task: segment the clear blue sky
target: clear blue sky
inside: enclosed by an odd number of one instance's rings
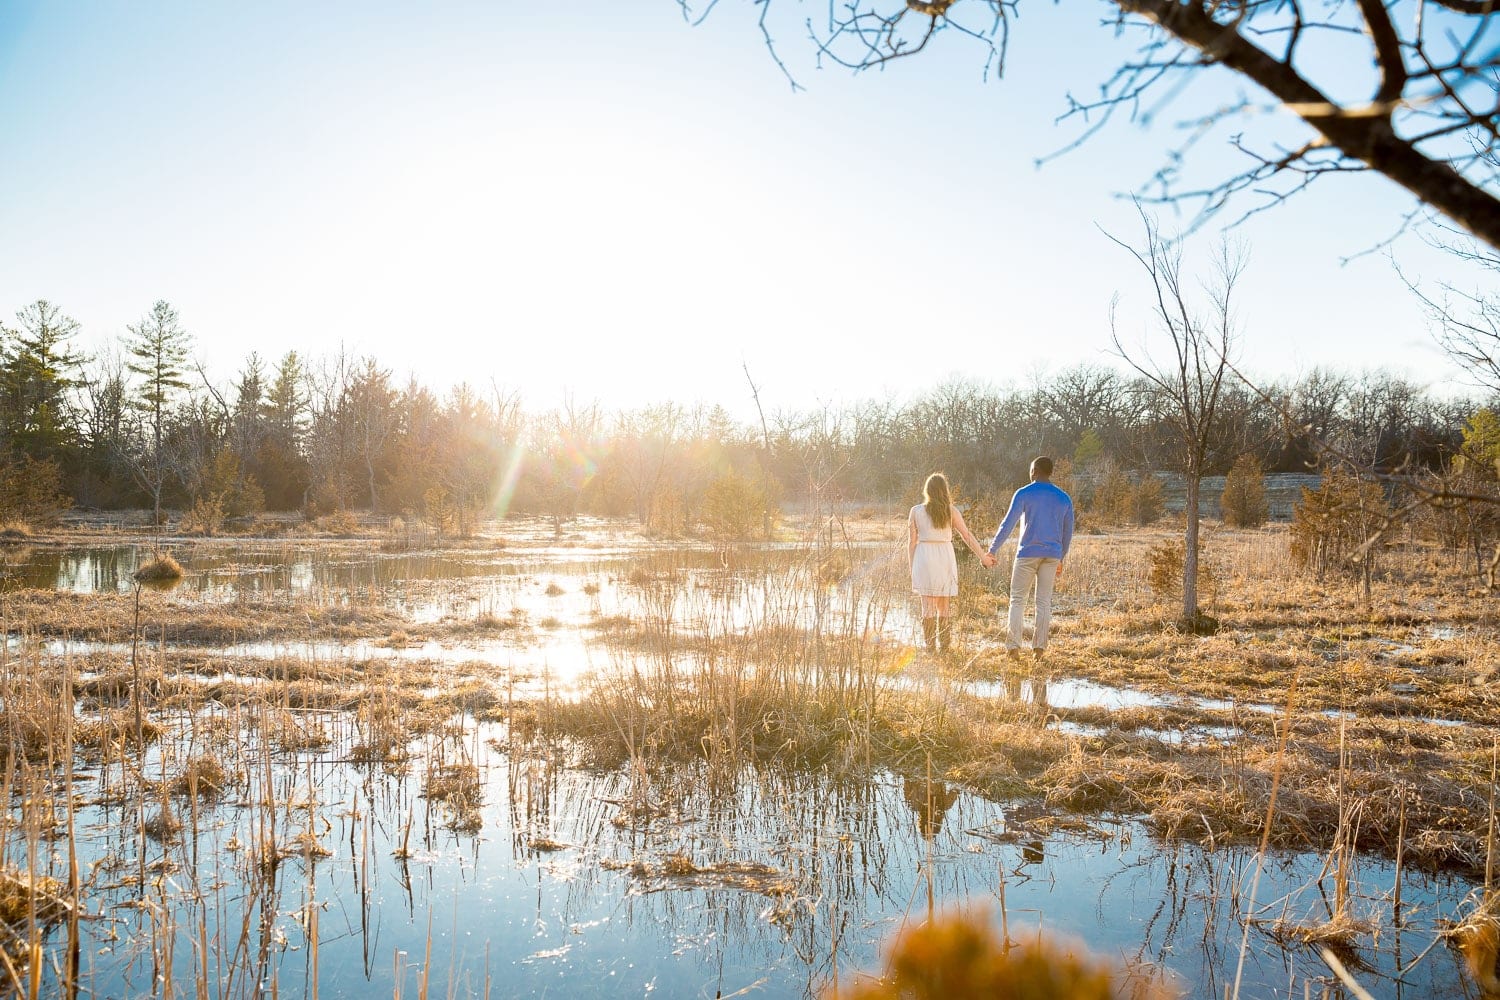
[[[961,374],[1013,385],[1082,361],[1109,363],[1108,304],[1118,292],[1128,336],[1144,332],[1148,293],[1132,263],[1099,230],[1136,237],[1134,209],[1117,196],[1151,174],[1177,134],[1171,107],[1150,130],[1122,122],[1040,170],[1035,161],[1076,136],[1075,125],[1054,123],[1068,92],[1093,93],[1123,49],[1098,22],[1099,4],[1024,4],[1004,81],[983,80],[983,52],[956,39],[877,74],[816,67],[801,21],[818,6],[782,4],[777,44],[806,91],[794,93],[764,48],[751,3],[725,0],[702,27],[686,25],[674,0],[393,4],[8,3],[0,19],[0,317],[45,296],[83,323],[87,348],[109,342],[163,297],[177,307],[212,375],[227,381],[251,348],[272,361],[290,348],[312,358],[345,347],[438,387],[458,380],[520,388],[532,406],[554,406],[565,393],[622,407],[670,398],[718,402],[747,413],[742,362],[748,363],[772,409],[907,393]],[[1395,368],[1436,384],[1452,376],[1411,296],[1380,256],[1339,262],[1391,234],[1411,200],[1379,177],[1335,178],[1236,231],[1252,255],[1241,296],[1244,363],[1265,377],[1287,376],[1313,365]],[[1434,280],[1454,266],[1412,238],[1397,247],[1409,271]],[[1203,151],[1202,178],[1229,161],[1218,140]],[[1206,256],[1214,231],[1194,244]]]

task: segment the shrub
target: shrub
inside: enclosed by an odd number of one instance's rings
[[[708,534],[715,540],[722,543],[749,538],[761,531],[768,502],[764,491],[752,480],[731,470],[709,484],[702,502],[701,519]]]
[[[1185,558],[1185,545],[1181,540],[1164,542],[1153,546],[1148,550],[1148,583],[1153,593],[1162,600],[1173,600],[1181,594],[1182,580]]]
[[[441,485],[432,485],[423,491],[422,498],[423,517],[427,523],[433,527],[439,537],[452,531],[457,521],[458,512],[449,491]]]
[[[1248,453],[1239,457],[1227,475],[1220,503],[1222,520],[1230,527],[1251,528],[1264,524],[1268,516],[1264,477],[1258,459],[1253,455]]]
[[[55,524],[73,504],[62,488],[61,472],[57,463],[49,459],[35,460],[29,457],[23,457],[18,460],[0,462],[0,521],[23,521],[35,526],[49,526]]]
[[[1298,565],[1311,570],[1320,581],[1331,568],[1343,567],[1358,570],[1368,577],[1373,562],[1376,536],[1389,526],[1391,513],[1380,484],[1361,480],[1349,474],[1335,471],[1326,475],[1317,491],[1303,487],[1300,501],[1295,508],[1290,538],[1291,554]]]
[[[223,527],[225,514],[222,495],[210,494],[198,498],[180,519],[179,530],[186,534],[216,535]]]
[[[1172,602],[1181,598],[1185,566],[1186,546],[1182,539],[1174,539],[1151,546],[1148,552],[1148,583],[1154,595],[1165,602]],[[1200,547],[1199,553],[1197,591],[1200,599],[1212,604],[1217,595],[1217,577]]]
[[[1162,482],[1153,475],[1146,472],[1130,491],[1130,520],[1135,524],[1141,526],[1151,525],[1161,518],[1165,509]]]
[[[1126,523],[1131,520],[1133,486],[1128,476],[1118,468],[1110,467],[1094,492],[1092,506],[1092,513],[1103,525],[1117,525]]]
[[[339,510],[317,518],[317,524],[318,528],[331,534],[342,535],[354,534],[358,531],[359,523],[355,514],[347,510]]]
[[[181,531],[211,536],[219,534],[228,518],[244,518],[261,512],[264,508],[264,493],[252,474],[245,471],[238,455],[229,447],[219,449],[199,471],[191,489],[191,504],[178,526]]]

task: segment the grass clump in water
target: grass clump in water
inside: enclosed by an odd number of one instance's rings
[[[227,786],[229,777],[219,759],[211,755],[200,755],[189,760],[183,772],[173,779],[170,785],[171,794],[182,796],[194,796],[206,801],[215,801]]]
[[[1166,1000],[1167,991],[1135,982],[1115,983],[1116,975],[1110,967],[1079,950],[1041,939],[1018,947],[1002,940],[986,917],[970,915],[947,915],[903,933],[888,946],[885,972],[877,978],[864,978],[851,987],[834,987],[824,993],[825,1000],[941,1000],[960,997],[1023,997],[1029,1000],[1122,1000],[1127,997],[1143,1000]]]
[[[427,799],[442,803],[449,811],[451,828],[460,833],[476,834],[482,827],[482,816],[480,810],[483,794],[478,767],[469,761],[455,764],[439,765],[429,770],[423,794]]]
[[[150,587],[168,586],[176,584],[183,578],[184,570],[180,563],[169,553],[159,554],[139,568],[131,577],[136,583]]]

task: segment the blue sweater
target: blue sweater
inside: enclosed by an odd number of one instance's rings
[[[1069,549],[1074,529],[1074,515],[1072,501],[1066,492],[1049,482],[1035,481],[1015,493],[1002,523],[989,547],[989,553],[996,554],[1019,522],[1020,531],[1016,558],[1042,557],[1064,559]]]

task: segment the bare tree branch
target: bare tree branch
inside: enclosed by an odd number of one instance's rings
[[[1491,247],[1500,248],[1500,172],[1492,158],[1500,142],[1500,43],[1495,35],[1495,0],[1365,0],[1323,4],[1313,17],[1302,0],[1108,0],[1104,25],[1119,33],[1142,32],[1135,57],[1102,72],[1104,82],[1096,99],[1068,98],[1061,120],[1076,119],[1083,125],[1077,137],[1039,162],[1078,148],[1118,113],[1148,124],[1162,105],[1176,100],[1199,74],[1214,67],[1256,85],[1270,101],[1247,100],[1196,118],[1186,143],[1171,151],[1164,167],[1134,192],[1138,198],[1196,207],[1195,228],[1246,194],[1262,200],[1243,217],[1280,204],[1324,177],[1356,171],[1381,173]],[[985,51],[984,69],[1002,75],[1018,0],[830,0],[825,25],[807,27],[819,58],[860,72],[923,52],[944,31],[977,41]],[[1181,186],[1187,150],[1212,131],[1275,109],[1292,112],[1314,133],[1269,153],[1260,139],[1236,131],[1228,141],[1252,162],[1245,169],[1202,186]],[[1368,100],[1341,100],[1332,95],[1349,92],[1351,58],[1366,54],[1372,70]],[[772,45],[766,18],[775,0],[751,0],[759,6],[762,34],[779,68],[788,69]],[[1336,46],[1308,44],[1313,38],[1336,42]]]

